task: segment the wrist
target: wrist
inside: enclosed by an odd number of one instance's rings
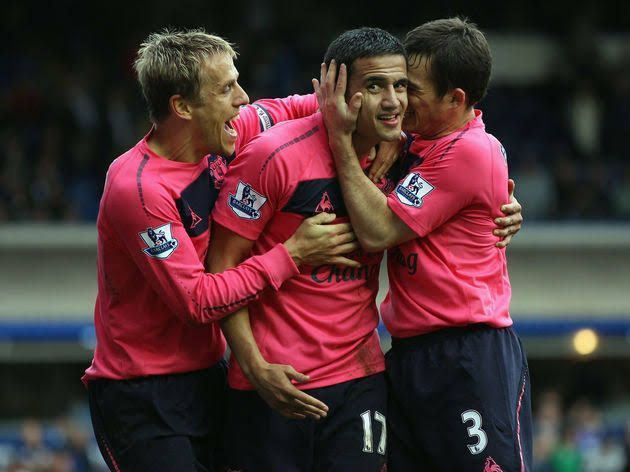
[[[296,238],[294,234],[291,238],[290,238],[283,244],[287,252],[297,266],[299,266],[303,261],[303,255]]]
[[[241,363],[241,368],[245,376],[251,384],[255,386],[259,383],[258,378],[261,372],[268,367],[268,363],[260,356],[256,358],[242,364]]]

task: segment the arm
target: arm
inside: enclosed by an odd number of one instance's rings
[[[389,199],[377,191],[366,186],[368,179],[364,178],[352,143],[352,134],[356,126],[356,120],[361,104],[361,93],[355,94],[347,105],[345,98],[346,78],[346,67],[342,64],[335,84],[335,65],[332,64],[329,72],[323,64],[321,75],[322,86],[314,79],[313,84],[321,104],[329,135],[329,142],[337,167],[344,197],[356,234],[364,249],[372,251],[388,248],[419,236],[423,236],[437,226],[469,201],[473,192],[467,192],[464,184],[459,191],[456,184],[450,177],[445,181],[443,169],[436,172],[426,171],[431,178],[429,182],[441,184],[439,190],[442,215],[430,211],[426,222],[408,219],[406,212],[400,211],[400,205],[389,206]],[[504,247],[508,244],[512,234],[518,231],[522,218],[518,203],[514,204],[513,194],[510,193],[511,204],[502,206],[502,210],[515,213],[513,216],[495,220],[497,224],[505,228],[493,231],[496,236],[511,236],[498,242],[497,247]],[[433,190],[433,186],[421,178],[429,191]],[[510,192],[513,191],[513,181],[509,182]]]
[[[417,235],[388,207],[387,198],[378,188],[373,185],[362,169],[352,143],[352,138],[361,102],[361,93],[355,94],[347,105],[345,97],[347,73],[346,65],[341,65],[335,85],[335,64],[332,63],[329,72],[322,63],[321,88],[317,80],[312,81],[317,94],[322,96],[320,101],[329,134],[329,142],[335,161],[345,203],[352,220],[353,228],[362,247],[369,252],[376,252],[415,238]]]
[[[331,140],[330,144],[334,157],[345,203],[356,235],[362,247],[368,252],[376,252],[389,248],[418,237],[416,233],[410,228],[389,208],[387,196],[378,189],[363,172],[351,140],[342,138]]]
[[[259,292],[268,287],[277,288],[287,279],[298,273],[291,256],[283,245],[278,245],[266,254],[250,258],[238,267],[220,274],[207,274],[194,246],[182,223],[174,202],[165,190],[145,185],[141,202],[134,182],[134,186],[117,185],[107,193],[102,210],[104,218],[115,231],[122,251],[127,251],[142,276],[173,314],[193,323],[209,323],[222,318],[256,297]],[[152,242],[151,236],[156,239],[157,243]]]
[[[291,381],[302,382],[308,381],[308,376],[298,373],[289,365],[268,364],[262,356],[254,338],[251,327],[247,308],[242,308],[231,316],[224,319],[221,324],[222,329],[229,344],[245,375],[265,401],[273,408],[288,418],[302,419],[307,416],[317,419],[326,416],[327,409],[326,405],[313,397],[302,392],[293,385]],[[223,271],[235,266],[248,255],[253,245],[253,241],[246,239],[219,225],[215,225],[212,236],[211,249],[208,256],[208,266],[211,271]]]
[[[239,135],[239,148],[243,147],[255,136],[267,130],[279,122],[300,118],[311,115],[316,112],[318,108],[317,99],[314,93],[309,95],[294,95],[280,99],[263,99],[241,108],[238,120],[233,123]]]

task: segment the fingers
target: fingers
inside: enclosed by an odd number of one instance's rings
[[[510,197],[510,201],[512,199],[514,195],[515,185],[515,181],[512,179],[508,179],[508,192]]]
[[[334,95],[335,87],[335,78],[337,71],[337,66],[335,61],[331,59],[331,61],[326,74],[326,80],[325,84],[326,93],[330,96]],[[324,66],[325,69],[325,63]]]
[[[498,226],[504,228],[511,226],[520,225],[523,220],[521,213],[516,213],[518,214],[513,214],[509,216],[495,218],[494,222]]]
[[[356,268],[361,267],[360,262],[341,256],[332,256],[325,260],[326,263],[341,266],[352,267]]]
[[[514,201],[508,204],[501,206],[501,210],[504,214],[509,215],[520,214],[522,211],[522,207],[518,201],[514,200]]]
[[[507,247],[510,243],[512,238],[512,235],[508,235],[503,239],[499,241],[494,245],[499,248],[503,248]]]
[[[293,380],[299,383],[303,383],[308,381],[310,379],[307,375],[297,372],[292,366],[288,365],[283,367],[283,369],[287,377],[291,380]]]
[[[350,112],[354,115],[358,115],[359,112],[362,105],[362,92],[358,92],[354,94],[350,100],[349,106]]]
[[[295,389],[294,402],[305,407],[306,407],[304,413],[312,412],[324,417],[327,415],[328,409],[327,405],[319,400],[294,387]]]
[[[338,74],[336,88],[335,92],[339,95],[345,97],[346,88],[347,82],[347,68],[345,64],[341,64],[339,68],[339,72]],[[354,94],[353,99],[357,96],[361,94]]]
[[[320,110],[321,110],[324,104],[324,98],[321,90],[320,83],[317,79],[313,78],[312,81],[313,88],[318,102],[318,106]]]
[[[521,225],[516,224],[514,225],[505,226],[504,228],[500,228],[493,230],[493,234],[496,236],[503,237],[508,237],[506,236],[512,235],[519,231],[521,227]]]
[[[327,237],[341,236],[350,233],[354,235],[353,229],[350,223],[341,223],[329,224],[331,223],[325,224],[321,223],[320,227]]]
[[[337,245],[334,249],[332,253],[332,254],[336,255],[343,254],[347,254],[356,251],[360,248],[360,244],[356,241],[346,243]]]
[[[321,212],[313,216],[305,219],[304,222],[315,225],[319,225],[326,224],[330,223],[336,219],[336,215],[333,213]],[[342,226],[342,223],[337,225],[333,225],[327,226],[334,229],[338,226]],[[340,233],[344,229],[339,228]]]
[[[339,234],[337,234],[334,239],[334,243],[337,244],[343,244],[352,242],[356,241],[356,236],[354,232],[350,231]]]
[[[383,160],[375,161],[373,165],[371,166],[369,171],[368,176],[374,183],[378,183],[385,174],[389,168],[388,164]]]

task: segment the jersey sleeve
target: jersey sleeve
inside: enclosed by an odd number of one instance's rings
[[[264,255],[251,257],[238,266],[218,274],[206,273],[198,254],[180,219],[175,203],[167,191],[159,188],[147,188],[139,194],[136,189],[113,188],[108,193],[104,213],[110,227],[114,228],[123,250],[127,251],[144,278],[154,291],[156,297],[160,297],[173,313],[193,323],[208,323],[218,320],[244,306],[257,297],[260,292],[270,286],[276,289],[286,280],[299,272],[283,245],[278,245]]]
[[[240,236],[253,241],[257,240],[259,236],[276,211],[286,199],[290,184],[289,170],[284,164],[283,160],[278,156],[273,144],[265,135],[253,140],[236,158],[230,166],[213,211],[213,221],[227,228]]]
[[[410,168],[408,172],[398,183],[388,197],[388,207],[420,237],[424,237],[450,219],[462,209],[472,204],[475,200],[477,193],[483,190],[484,180],[480,175],[482,171],[475,167],[474,153],[466,147],[454,145],[446,149],[439,158],[426,160]]]
[[[265,99],[259,100],[250,105],[243,106],[240,110],[239,119],[234,122],[234,126],[239,136],[237,149],[238,151],[250,141],[255,136],[267,130],[279,122],[310,116],[318,110],[318,104],[315,94],[308,95],[294,95],[280,99]]]

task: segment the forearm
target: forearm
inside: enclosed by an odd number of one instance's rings
[[[387,205],[387,198],[368,178],[363,171],[351,142],[346,139],[338,139],[331,143],[331,149],[334,155],[339,179],[345,204],[355,233],[363,249],[369,252],[374,252],[382,250],[395,244],[393,229],[401,224],[399,220]]]
[[[221,327],[227,341],[233,354],[237,360],[246,377],[253,383],[253,372],[266,364],[266,363],[256,343],[251,327],[248,310],[246,307],[229,316],[221,321]]]

